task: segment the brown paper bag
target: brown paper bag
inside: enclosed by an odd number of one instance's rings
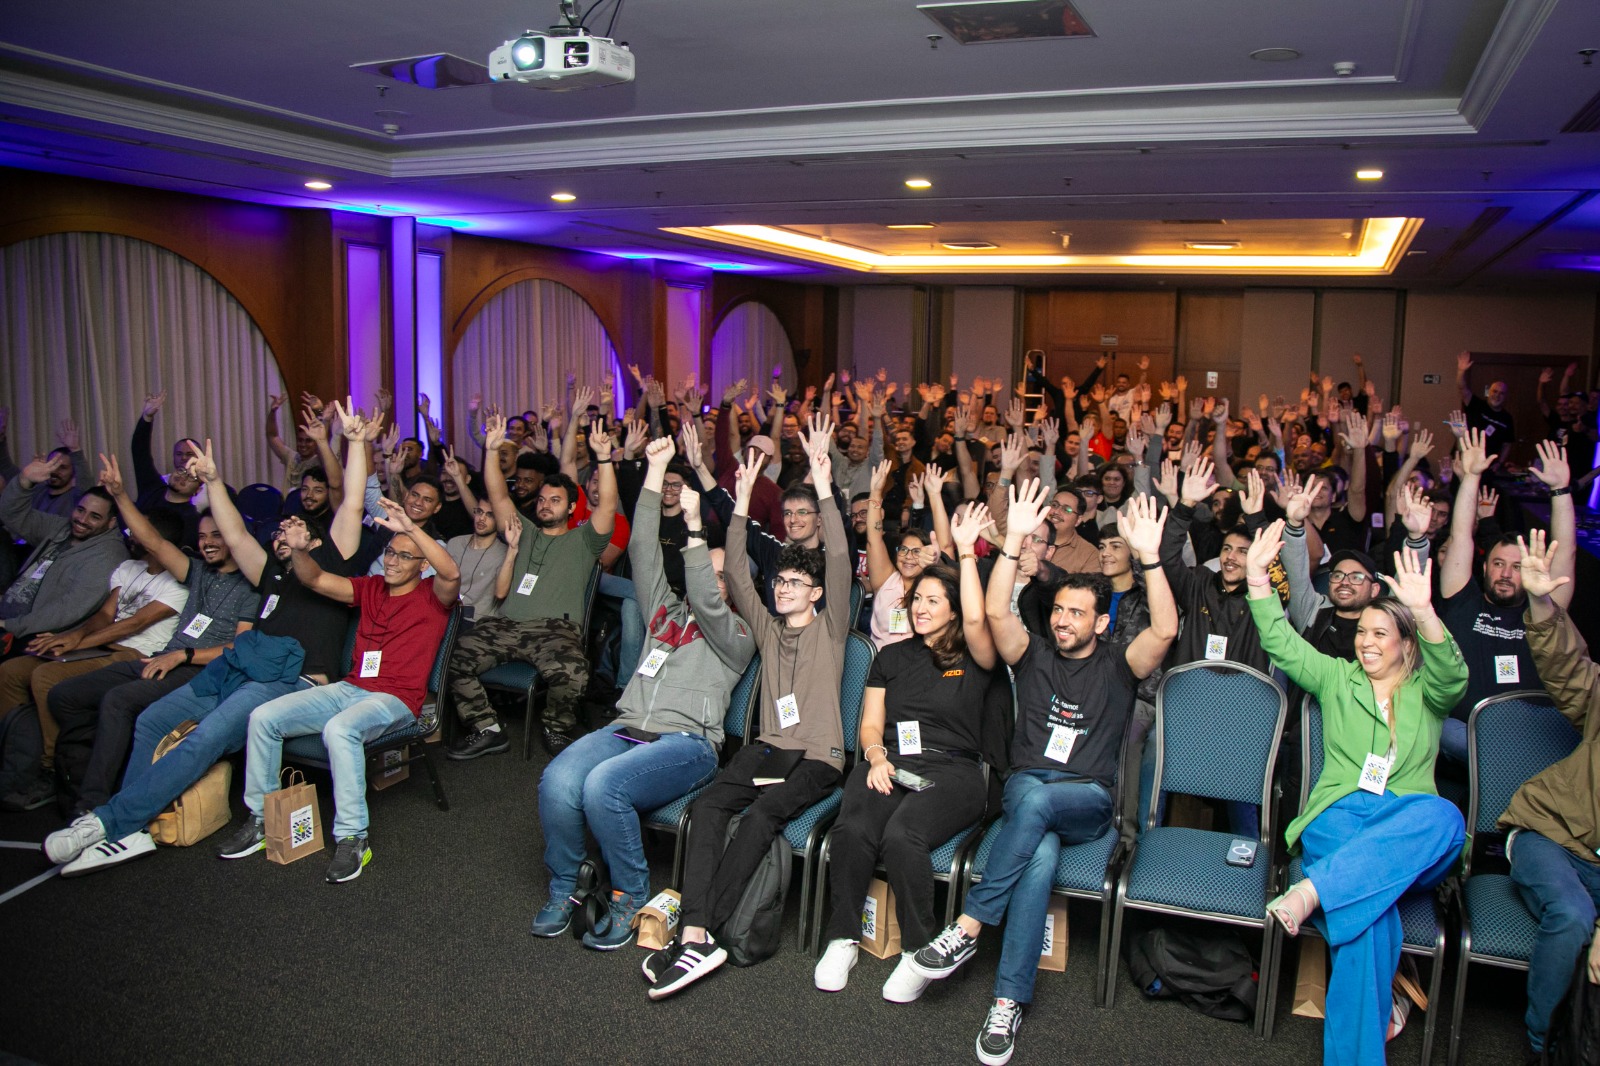
[[[1068,920],[1066,899],[1053,896],[1047,910],[1038,969],[1043,971],[1064,972],[1067,964],[1068,950]]]
[[[678,926],[681,912],[681,898],[678,892],[667,888],[653,897],[635,914],[634,925],[637,931],[636,942],[639,947],[654,950],[665,949],[671,940]]]
[[[901,930],[898,923],[894,894],[886,882],[876,878],[869,884],[869,892],[864,902],[861,921],[860,949],[877,958],[882,959],[898,956],[902,950]]]
[[[1300,945],[1298,970],[1293,997],[1293,1013],[1298,1016],[1321,1019],[1325,1017],[1325,1002],[1327,987],[1327,965],[1326,948],[1320,939],[1302,937]]]
[[[408,779],[410,770],[409,764],[402,762],[411,751],[409,747],[402,749],[392,749],[368,755],[367,776],[370,787],[376,790],[383,790],[393,785]]]
[[[298,770],[286,769],[283,773],[288,776],[289,785],[264,796],[264,826],[267,858],[281,864],[287,864],[322,850],[324,846],[316,791]]]

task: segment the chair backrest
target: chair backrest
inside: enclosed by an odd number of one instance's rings
[[[427,690],[430,696],[442,690],[449,659],[459,630],[463,612],[462,604],[457,603],[450,611],[443,636],[430,672]],[[352,608],[340,660],[340,674],[336,681],[348,675],[353,667],[353,660],[360,615],[360,611]]]
[[[300,487],[295,487],[284,496],[281,507],[281,514],[287,516],[300,513],[302,494]]]
[[[1571,753],[1582,739],[1544,690],[1525,690],[1488,698],[1475,705],[1468,719],[1469,802],[1467,824],[1470,833],[1492,832],[1517,790],[1528,780]]]
[[[251,522],[275,521],[280,517],[283,500],[283,496],[280,490],[274,486],[266,483],[253,483],[238,490],[236,494],[236,506],[241,515]]]
[[[583,615],[581,621],[581,637],[586,648],[590,629],[590,624],[598,592],[598,587],[602,573],[602,568],[597,563],[591,571],[585,592]]]
[[[1161,791],[1260,805],[1261,842],[1270,840],[1272,774],[1287,711],[1287,696],[1271,677],[1242,664],[1220,661],[1204,661],[1180,665],[1166,672],[1157,690],[1155,728],[1156,766],[1149,806],[1149,827],[1153,827]]]
[[[875,649],[869,637],[858,630],[852,630],[847,637],[840,686],[840,700],[842,731],[845,744],[847,770],[858,750],[865,688],[875,654]]]
[[[1302,780],[1300,794],[1300,809],[1304,810],[1310,794],[1320,777],[1324,759],[1323,736],[1323,724],[1320,706],[1313,695],[1308,693],[1304,697],[1301,710],[1302,728]]]
[[[751,717],[749,712],[759,685],[761,665],[761,656],[757,651],[752,657],[740,680],[730,694],[730,701],[724,720],[724,734],[728,737],[744,737],[747,722]]]

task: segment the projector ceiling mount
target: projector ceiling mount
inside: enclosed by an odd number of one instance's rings
[[[577,0],[559,0],[559,21],[544,31],[530,30],[492,50],[485,65],[447,52],[354,64],[350,68],[428,89],[444,89],[512,81],[552,90],[565,90],[631,82],[634,78],[634,57],[626,43],[618,44],[611,37],[624,0],[596,0],[580,15]],[[593,35],[587,27],[587,19],[607,3],[614,4],[605,37]]]

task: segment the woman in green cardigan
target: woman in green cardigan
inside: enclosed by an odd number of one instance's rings
[[[1435,793],[1434,768],[1442,724],[1466,689],[1469,668],[1431,605],[1431,561],[1421,566],[1413,553],[1396,554],[1396,578],[1385,577],[1391,594],[1369,604],[1358,620],[1355,663],[1321,654],[1293,631],[1269,582],[1268,566],[1281,547],[1282,520],[1259,532],[1247,556],[1246,575],[1251,608],[1263,647],[1272,662],[1319,701],[1323,724],[1323,769],[1304,811],[1287,827],[1287,843],[1302,852],[1305,877],[1268,905],[1268,911],[1292,937],[1309,918],[1330,944],[1332,964],[1326,999],[1324,1063],[1382,1064],[1402,937],[1397,902],[1405,892],[1436,886],[1458,862],[1466,831],[1459,809]]]

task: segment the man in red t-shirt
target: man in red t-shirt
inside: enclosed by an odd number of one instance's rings
[[[370,860],[364,745],[420,713],[430,673],[460,586],[458,565],[439,542],[419,531],[400,505],[383,498],[386,516],[376,521],[395,534],[383,552],[383,577],[339,577],[323,571],[308,554],[309,538],[302,526],[285,533],[296,577],[307,588],[360,611],[351,672],[343,681],[294,693],[266,703],[251,714],[247,746],[245,802],[252,814],[218,853],[221,858],[241,858],[265,847],[264,796],[276,787],[285,737],[321,733],[328,750],[335,802],[335,853],[325,876],[330,884],[354,880]],[[434,567],[434,577],[420,579],[424,566]]]

